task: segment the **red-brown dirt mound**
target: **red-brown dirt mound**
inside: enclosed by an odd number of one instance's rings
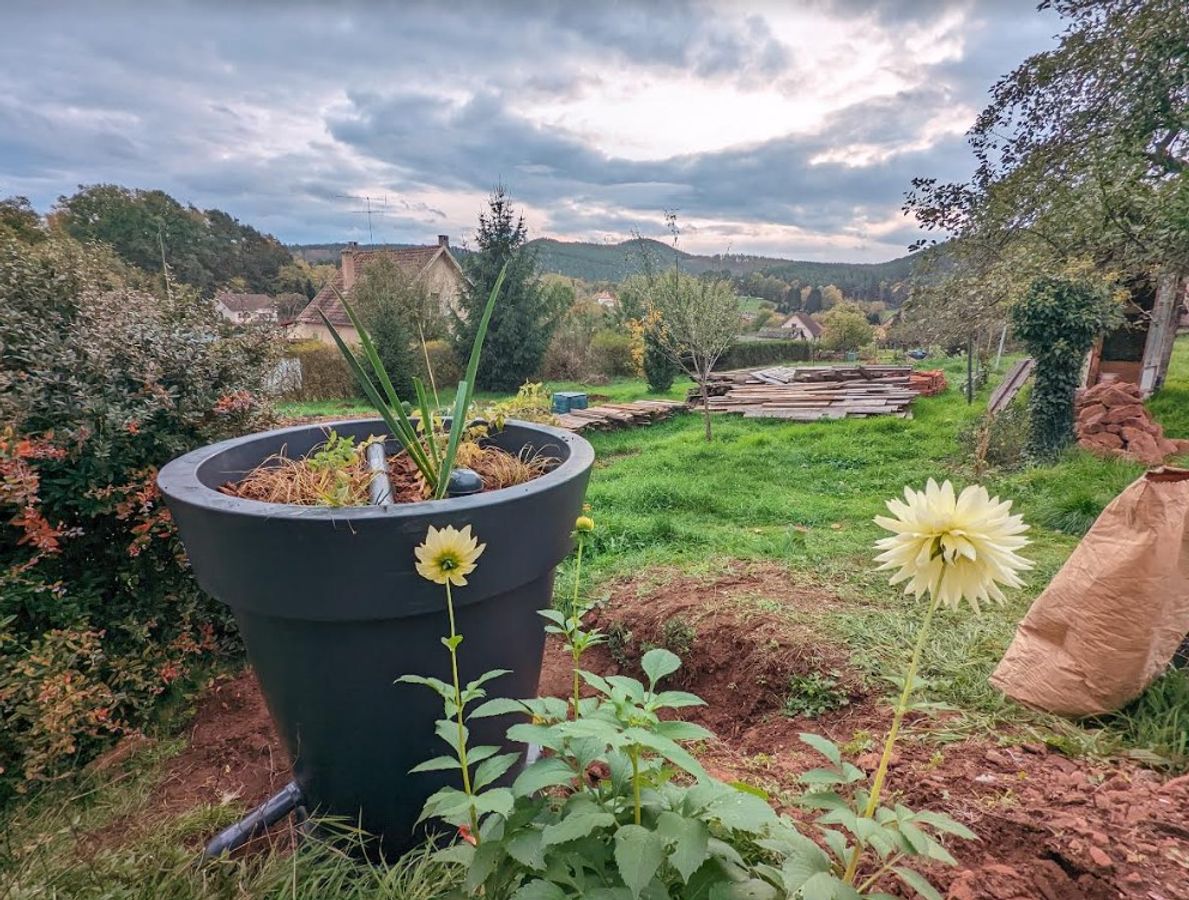
[[[792,622],[761,607],[778,596],[781,605],[811,617],[842,602],[822,592],[794,588],[786,571],[774,565],[738,566],[708,582],[673,576],[660,587],[648,590],[631,581],[614,584],[610,600],[591,614],[589,624],[604,631],[609,639],[583,659],[585,667],[605,673],[640,674],[636,662],[650,647],[666,647],[682,659],[682,668],[666,683],[700,695],[708,706],[684,710],[686,717],[713,730],[723,740],[736,740],[755,722],[781,710],[788,695],[790,678],[823,672],[834,682],[832,693],[848,705],[864,699],[862,681],[850,668],[843,650],[821,641],[809,625]],[[571,681],[571,663],[564,651],[552,644],[543,667],[540,691],[564,696]]]
[[[1165,437],[1162,426],[1154,420],[1143,405],[1141,392],[1138,385],[1121,382],[1104,382],[1079,392],[1076,401],[1076,433],[1079,445],[1086,449],[1101,455],[1113,455],[1134,459],[1147,465],[1158,465],[1170,456],[1189,451],[1189,441],[1173,440]]]
[[[1120,897],[1168,900],[1189,896],[1183,887],[1189,877],[1189,775],[1172,781],[1129,763],[1092,763],[1068,758],[1034,742],[1004,747],[983,738],[943,744],[922,739],[945,722],[910,716],[888,779],[892,798],[915,808],[945,811],[972,829],[981,840],[952,847],[962,865],[932,870],[931,878],[955,900],[1097,900]],[[689,717],[714,730],[721,738],[702,753],[702,762],[719,778],[744,780],[766,789],[792,816],[806,818],[790,801],[798,794],[797,776],[823,761],[797,737],[803,730],[820,733],[857,750],[856,764],[873,773],[891,714],[887,702],[864,693],[841,648],[825,644],[812,628],[813,614],[845,604],[829,594],[796,586],[786,572],[774,566],[739,568],[713,580],[674,579],[651,591],[631,584],[615,585],[609,602],[591,618],[604,632],[625,628],[634,637],[617,662],[603,645],[583,659],[589,668],[602,674],[634,669],[632,654],[664,641],[667,623],[679,620],[693,627],[688,653],[682,653],[685,688],[705,698],[709,705]],[[811,720],[784,716],[782,690],[791,676],[808,674],[813,668],[838,673],[851,690],[851,705]],[[566,696],[570,682],[570,658],[559,645],[550,642],[540,692]],[[779,610],[796,610],[792,620]],[[880,886],[896,894],[896,884]]]

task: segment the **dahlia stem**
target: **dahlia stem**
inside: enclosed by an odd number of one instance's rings
[[[575,572],[573,596],[571,607],[571,615],[576,617],[578,614],[578,609],[580,581],[584,542],[583,534],[579,531],[578,538],[578,543]]]
[[[477,845],[480,840],[476,809],[474,803],[467,756],[463,704],[457,656],[456,628],[450,581],[446,580],[445,584],[450,634],[450,651],[453,685],[457,711],[458,741],[457,751],[462,772],[463,790],[472,800],[470,807],[471,833]]]
[[[634,822],[638,827],[642,822],[641,808],[641,797],[639,767],[639,749],[636,745],[629,749],[629,756],[632,766],[633,799],[634,807]]]
[[[907,711],[920,658],[938,602],[938,597],[931,595],[930,603],[921,625],[899,699],[894,711],[893,720],[886,739],[863,817],[871,820],[877,810],[901,724]],[[857,842],[850,856],[843,880],[848,885],[854,884],[860,857],[860,848]]]
[[[572,684],[573,702],[573,713],[575,721],[579,716],[580,686],[579,664],[581,653],[576,644],[577,632],[579,628],[579,596],[580,580],[584,542],[583,534],[579,531],[573,595],[569,617],[572,623],[569,637],[573,662]]]

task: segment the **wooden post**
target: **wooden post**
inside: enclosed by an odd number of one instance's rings
[[[967,401],[968,405],[973,403],[974,389],[973,380],[974,374],[973,370],[974,342],[973,336],[969,336],[967,344],[967,380],[966,387]]]
[[[1178,275],[1165,275],[1159,280],[1143,353],[1139,388],[1146,397],[1163,385],[1176,335],[1177,319],[1180,308],[1178,300],[1184,285],[1182,277]]]

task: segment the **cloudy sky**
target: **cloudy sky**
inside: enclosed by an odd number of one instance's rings
[[[43,211],[79,184],[106,182],[163,190],[201,207],[219,207],[291,243],[368,238],[363,197],[372,197],[376,241],[428,242],[439,232],[465,243],[491,186],[502,181],[525,210],[532,235],[613,242],[633,233],[664,235],[663,211],[676,209],[683,227],[681,246],[694,252],[749,252],[808,259],[876,261],[901,255],[918,232],[899,212],[903,194],[915,174],[961,179],[972,166],[963,137],[995,79],[1052,42],[1059,23],[1029,0],[816,0],[812,2],[466,2],[407,3],[157,2],[147,3],[7,3],[0,69],[0,195],[25,194]]]

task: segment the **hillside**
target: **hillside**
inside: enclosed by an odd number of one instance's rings
[[[880,263],[817,262],[738,254],[696,255],[677,250],[665,243],[649,239],[636,239],[615,243],[569,242],[548,238],[537,238],[525,245],[537,254],[540,272],[558,274],[591,282],[618,282],[644,270],[646,257],[655,268],[668,268],[677,258],[683,271],[696,275],[711,272],[737,276],[759,273],[806,285],[835,284],[849,296],[873,296],[881,282],[893,284],[906,280],[917,257],[907,256]],[[291,245],[292,253],[312,263],[336,262],[344,243]],[[452,246],[451,251],[461,259],[469,252]],[[407,244],[387,244],[375,246],[394,247],[412,246]]]
[[[873,294],[881,282],[893,284],[903,281],[909,276],[916,257],[907,256],[880,263],[817,262],[738,254],[696,255],[679,251],[659,241],[645,239],[609,244],[570,242],[541,238],[529,242],[528,246],[537,251],[539,270],[592,281],[620,281],[643,270],[645,253],[656,267],[668,267],[677,257],[683,270],[695,274],[711,272],[734,276],[760,273],[807,285],[835,284],[848,295],[865,296]]]

